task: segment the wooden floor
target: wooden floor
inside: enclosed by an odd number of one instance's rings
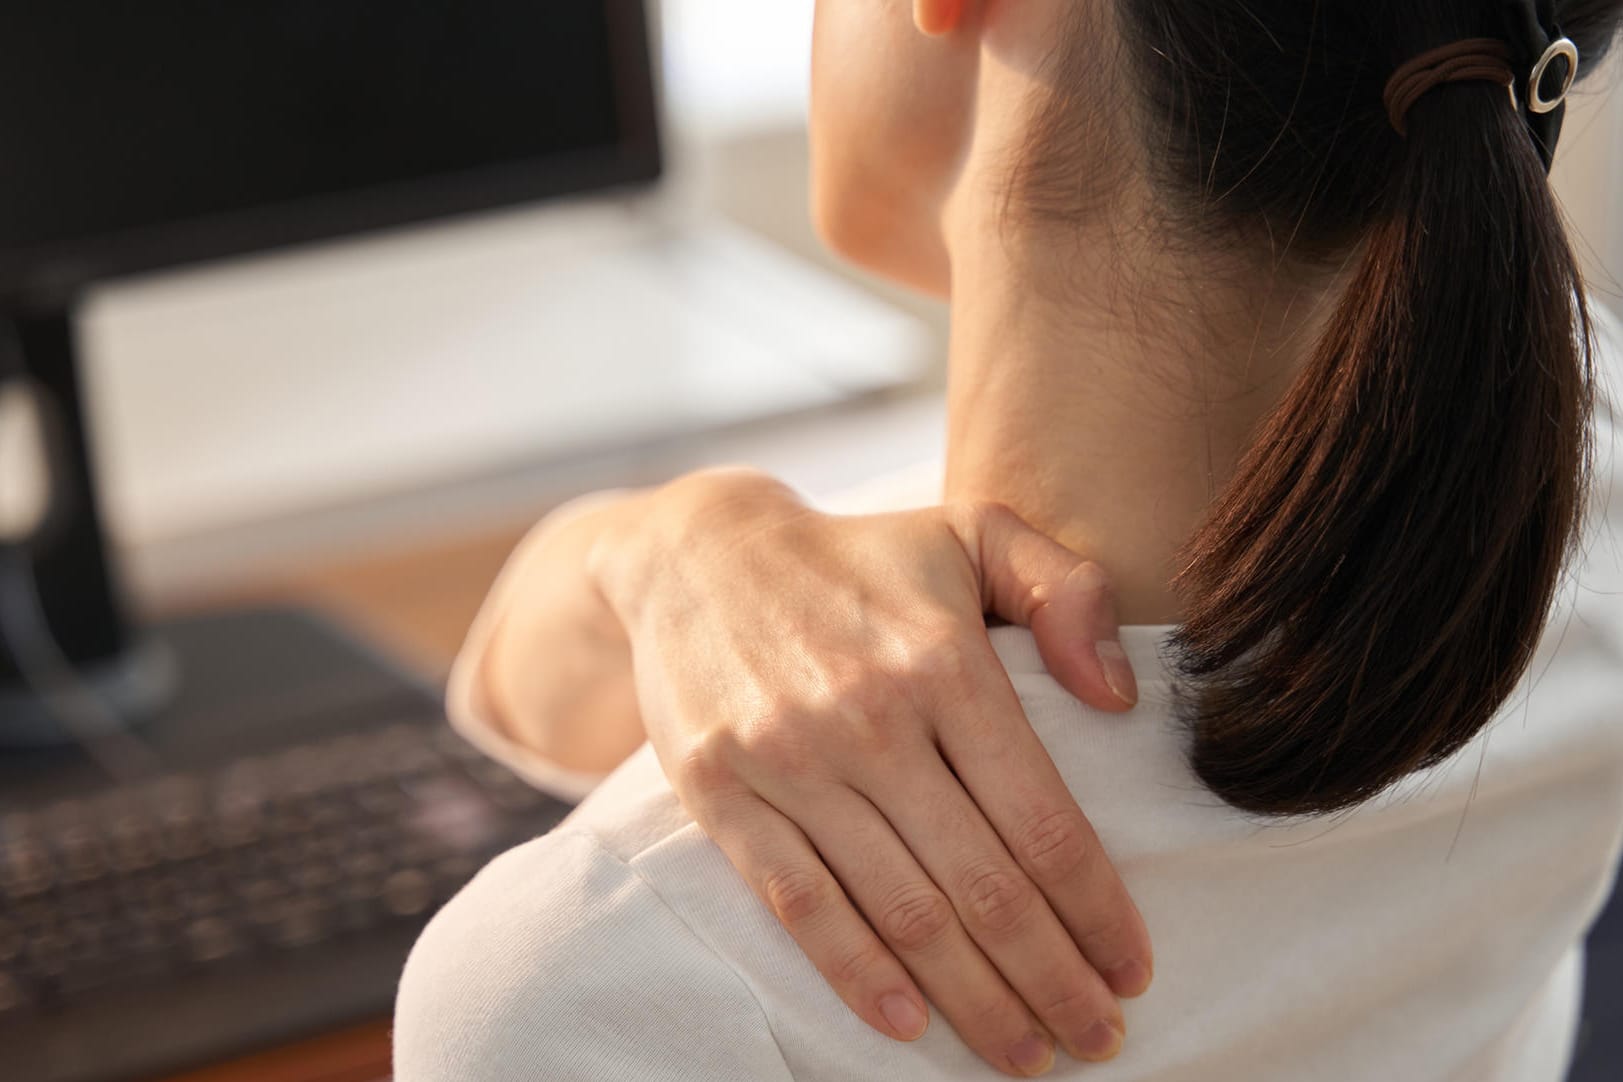
[[[429,546],[397,549],[301,570],[275,582],[258,584],[232,595],[230,600],[275,600],[306,604],[337,617],[392,654],[427,673],[444,674],[491,583],[525,531],[517,528]]]

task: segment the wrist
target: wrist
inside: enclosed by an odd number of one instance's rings
[[[508,560],[468,635],[453,675],[452,698],[462,711],[506,738],[526,745],[535,744],[537,719],[557,713],[547,707],[560,695],[559,687],[578,684],[585,670],[626,652],[626,638],[621,625],[588,582],[584,567],[588,547],[620,507],[641,498],[642,492],[617,490],[580,497],[552,511],[532,529]],[[549,659],[544,666],[536,664],[538,656]]]
[[[661,575],[690,552],[754,518],[785,511],[810,511],[793,489],[765,473],[746,467],[715,467],[689,473],[613,509],[616,514],[602,522],[586,555],[586,580],[629,636],[641,621]]]

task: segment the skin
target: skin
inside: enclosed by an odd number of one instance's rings
[[[1124,710],[1137,692],[1129,669],[1107,674],[1099,648],[1117,635],[1108,581],[1100,568],[1042,536],[998,504],[959,504],[895,514],[843,518],[816,513],[771,478],[737,470],[706,472],[543,523],[514,556],[506,600],[483,651],[475,711],[505,727],[509,738],[575,770],[609,770],[648,738],[680,797],[852,1009],[882,1033],[904,1041],[920,1036],[929,1017],[923,991],[986,1060],[1012,1074],[1036,1074],[1052,1063],[1054,1037],[1079,1058],[1108,1058],[1121,1043],[1121,1016],[1112,993],[1136,995],[1149,984],[1152,960],[1145,926],[1090,827],[1031,730],[985,632],[984,611],[1032,628],[1049,670],[1072,692],[1103,709]]]
[[[1055,91],[1046,61],[1072,0],[819,0],[815,30],[812,125],[814,216],[827,243],[857,264],[952,302],[946,504],[926,511],[846,519],[816,514],[771,479],[739,471],[699,474],[541,527],[515,559],[515,588],[481,660],[483,707],[514,739],[577,769],[609,769],[647,736],[682,800],[852,1009],[881,1032],[905,1040],[923,1033],[929,999],[979,1055],[1010,1075],[1038,1075],[1053,1065],[1055,1046],[1080,1059],[1110,1058],[1125,1034],[1117,997],[1143,992],[1154,968],[1147,931],[1101,846],[1029,727],[984,634],[983,611],[1032,626],[1048,668],[1076,695],[1102,709],[1126,710],[1136,694],[1115,643],[1115,621],[1175,622],[1175,553],[1302,361],[1335,285],[1281,277],[1268,250],[1198,244],[1172,234],[1141,160],[1140,137],[1105,2],[1087,0],[1095,55],[1067,94],[1088,106],[1087,138],[1059,151],[1086,198],[1060,223],[1029,215],[1009,196],[1011,171],[1033,151],[1035,107]]]
[[[1077,187],[1090,195],[1064,223],[1029,219],[1007,196],[1012,170],[1032,153],[1034,103],[1053,93],[1046,60],[1074,0],[823,0],[817,5],[811,128],[814,216],[827,243],[857,264],[949,299],[952,308],[946,495],[951,500],[997,499],[1057,540],[1112,569],[1121,617],[1128,623],[1174,623],[1180,608],[1170,588],[1178,549],[1232,473],[1258,422],[1273,408],[1308,354],[1336,285],[1280,275],[1267,247],[1212,247],[1177,236],[1147,178],[1129,73],[1121,70],[1108,3],[1088,0],[1098,54],[1086,66],[1088,85],[1066,87],[1089,110],[1085,141],[1062,151]]]

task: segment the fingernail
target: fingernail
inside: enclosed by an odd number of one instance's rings
[[[1028,1075],[1041,1075],[1052,1067],[1055,1057],[1053,1045],[1047,1038],[1039,1034],[1034,1033],[1028,1035],[1009,1048],[1008,1058],[1015,1070]]]
[[[1124,649],[1118,640],[1101,640],[1094,645],[1107,683],[1113,693],[1127,705],[1136,705],[1138,694],[1136,679]]]
[[[1116,1024],[1107,1020],[1101,1020],[1094,1023],[1082,1036],[1073,1050],[1078,1057],[1085,1060],[1095,1062],[1112,1059],[1120,1052],[1125,1036],[1124,1031]]]
[[[913,999],[902,994],[893,993],[885,996],[879,1001],[879,1011],[896,1036],[905,1041],[917,1040],[924,1033],[928,1023],[927,1013]]]
[[[1151,982],[1151,972],[1148,966],[1137,960],[1129,960],[1110,969],[1104,975],[1109,986],[1118,997],[1130,998],[1142,995],[1148,988]]]

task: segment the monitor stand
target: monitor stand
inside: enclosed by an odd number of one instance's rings
[[[333,711],[346,716],[436,710],[438,693],[319,618],[284,610],[233,610],[142,626],[132,621],[118,582],[97,496],[94,457],[70,305],[44,310],[0,312],[21,355],[21,372],[43,414],[50,505],[36,534],[7,552],[0,569],[0,601],[9,606],[0,636],[0,794],[32,803],[18,788],[79,789],[96,781],[83,749],[85,720],[134,733],[164,767],[229,757],[239,745],[308,737],[310,727],[342,724]],[[44,668],[70,671],[77,692],[92,696],[96,707],[70,729],[39,693],[41,624],[46,630]],[[26,646],[11,641],[20,634],[33,636]]]

